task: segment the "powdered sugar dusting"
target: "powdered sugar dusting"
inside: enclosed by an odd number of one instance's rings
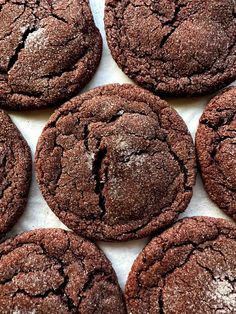
[[[31,48],[38,49],[44,47],[47,43],[47,39],[46,32],[44,28],[40,28],[36,30],[28,35],[25,46],[27,48]]]
[[[147,161],[147,159],[148,155],[143,153],[142,155],[132,155],[130,158],[130,163],[134,163],[138,166],[143,166]]]
[[[117,116],[122,116],[124,114],[124,110],[121,110],[117,112]]]
[[[25,25],[25,26],[20,27],[20,31],[23,35],[29,27],[29,25]]]
[[[132,154],[133,150],[130,150],[130,146],[127,142],[125,138],[122,136],[118,136],[116,140],[116,147],[117,151],[121,151],[123,154],[128,155]]]
[[[135,170],[137,171],[139,170],[142,171],[141,165],[142,166],[147,162],[148,154],[143,152],[144,153],[139,153],[133,146],[132,148],[132,143],[129,143],[127,139],[121,136],[118,136],[116,140],[116,151],[121,153],[123,156],[127,166],[129,167],[133,167],[134,165],[134,163],[139,168]]]
[[[122,140],[124,141],[120,141],[119,146],[120,149],[122,150],[126,150],[129,146],[126,141]]]
[[[228,278],[216,278],[212,283],[208,292],[207,293],[207,297],[208,297],[215,303],[216,303],[218,308],[222,309],[220,313],[224,314],[225,313],[229,313],[229,310],[233,312],[236,308],[236,295],[234,283],[230,281],[230,278],[226,277]]]
[[[217,281],[216,290],[217,294],[222,295],[220,296],[225,296],[226,294],[226,296],[231,293],[232,293],[232,287],[230,283],[226,281],[217,280],[219,281]]]
[[[138,155],[138,151],[137,149],[128,138],[125,138],[125,137],[121,135],[122,136],[118,136],[116,140],[116,152],[121,153],[125,160],[128,162],[133,155]]]
[[[13,310],[12,314],[24,314],[22,313],[27,314],[34,314],[37,312],[34,310],[25,312],[25,309],[24,312],[18,309],[18,308],[14,310]]]
[[[94,156],[95,156],[94,153],[89,153],[91,154],[86,154],[87,158],[87,164],[90,170],[94,169],[93,168]]]

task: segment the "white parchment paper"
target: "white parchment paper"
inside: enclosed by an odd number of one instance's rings
[[[66,228],[58,219],[49,208],[41,195],[35,180],[34,173],[27,207],[23,215],[19,221],[8,235],[9,236],[17,234],[24,231],[42,227],[53,227]],[[110,83],[132,83],[127,76],[124,75],[113,60],[109,51],[106,41],[103,21],[105,0],[90,0],[90,1],[96,24],[102,33],[104,46],[103,57],[97,72],[93,79],[86,87],[84,92],[94,87]],[[122,289],[123,289],[130,269],[134,260],[149,239],[138,240],[121,243],[109,243],[99,242],[98,245],[103,249],[105,253],[111,261],[116,272]],[[32,155],[34,154],[38,138],[43,128],[53,111],[51,108],[47,110],[24,112],[9,112],[11,117],[31,147]],[[199,118],[203,111],[205,105],[209,101],[210,97],[200,97],[192,99],[168,99],[168,101],[176,109],[186,122],[193,137],[194,138]],[[185,212],[181,217],[186,216],[201,215],[217,217],[229,218],[210,201],[203,188],[201,180],[198,175],[193,197],[189,206]]]

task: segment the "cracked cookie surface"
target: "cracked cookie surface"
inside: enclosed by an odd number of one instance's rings
[[[26,205],[27,199],[31,178],[31,153],[28,145],[20,133],[7,114],[0,110],[0,184],[0,239],[10,229],[22,213]]]
[[[158,97],[134,85],[118,85],[114,84],[98,88],[75,98],[68,102],[53,114],[43,131],[38,142],[35,159],[37,178],[40,188],[49,206],[66,225],[76,232],[90,238],[104,240],[125,240],[144,237],[171,224],[177,218],[179,213],[185,210],[192,196],[192,188],[195,182],[195,154],[191,136],[188,131],[186,125],[176,111]]]
[[[236,226],[225,220],[206,217],[196,217],[183,220],[177,223],[171,228],[159,236],[153,239],[144,249],[133,264],[126,286],[126,301],[129,314],[170,314],[177,313],[190,314],[194,313],[203,314],[230,314],[234,313],[236,306],[236,288],[235,284],[236,276]]]
[[[196,136],[196,148],[203,181],[206,190],[213,201],[222,209],[236,221],[236,87],[231,87],[224,90],[217,96],[213,98],[207,106],[202,116],[201,116],[199,125]]]
[[[106,0],[105,21],[107,40],[113,57],[121,69],[138,84],[156,93],[175,95],[197,95],[209,93],[221,88],[236,78],[236,6],[234,0],[210,0],[206,1],[198,0],[163,0],[159,1],[149,0]]]
[[[125,307],[122,296],[115,273],[109,261],[102,252],[92,243],[87,240],[61,229],[42,229],[24,233],[12,239],[10,239],[0,245],[0,312],[3,314],[22,313],[33,313],[37,314],[52,313],[58,314],[77,313],[83,314],[98,313],[104,313],[125,314]]]
[[[0,107],[8,109],[33,109],[59,104],[75,95],[92,77],[100,61],[102,49],[102,42],[100,34],[94,23],[88,0],[49,0],[39,0],[35,1],[27,0],[0,0],[0,7]]]

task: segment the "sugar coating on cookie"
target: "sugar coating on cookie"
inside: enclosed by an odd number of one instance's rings
[[[0,107],[8,109],[32,109],[45,107],[51,105],[57,105],[77,94],[82,87],[91,79],[100,61],[102,50],[102,40],[99,32],[94,23],[88,0],[41,0],[37,1],[25,0],[14,1],[8,0],[0,2]]]
[[[93,239],[108,240],[125,240],[143,237],[163,228],[170,224],[178,217],[179,213],[185,210],[192,196],[192,188],[195,182],[195,154],[192,139],[184,122],[174,109],[158,97],[134,85],[110,85],[103,87],[97,88],[71,100],[54,113],[45,127],[38,142],[35,159],[37,178],[40,188],[49,206],[63,222],[77,233]]]
[[[236,289],[235,285],[236,273],[236,226],[225,220],[206,217],[195,217],[182,220],[153,240],[145,247],[136,260],[133,265],[126,284],[126,290],[125,294],[128,313],[137,314],[168,314],[177,313],[190,314],[194,313],[203,314],[218,314],[216,313],[229,314],[234,313],[236,306]]]
[[[121,291],[118,285],[117,279],[111,264],[102,252],[92,243],[69,232],[59,229],[42,229],[24,233],[12,239],[10,239],[0,245],[0,310],[1,314],[6,314],[33,313],[37,314],[50,313],[62,314],[77,313],[85,314],[92,313],[110,313],[125,314],[125,308]]]
[[[106,0],[105,21],[107,40],[113,57],[121,69],[138,84],[156,93],[187,96],[206,94],[221,88],[236,79],[236,11],[235,0],[210,0],[206,1],[198,0],[163,0],[159,1],[149,0]]]
[[[196,147],[201,173],[204,185],[205,188],[212,200],[222,209],[236,221],[236,87],[231,87],[224,90],[217,96],[213,98],[207,106],[202,116],[201,116],[199,125],[196,136]]]
[[[0,110],[0,239],[9,230],[21,215],[26,205],[29,189],[31,178],[31,153],[28,145],[17,128],[6,113]]]

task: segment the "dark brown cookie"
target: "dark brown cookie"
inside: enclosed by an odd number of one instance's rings
[[[196,146],[200,168],[204,185],[206,190],[213,201],[228,214],[236,220],[236,87],[232,87],[224,90],[222,93],[211,100],[200,119],[200,123],[196,135]]]
[[[19,313],[52,314],[59,314],[76,313],[85,314],[98,313],[126,314],[125,307],[122,296],[115,273],[110,263],[103,253],[92,243],[69,232],[59,229],[42,229],[24,233],[0,245],[0,310],[1,314]]]
[[[195,154],[191,136],[188,131],[186,125],[176,111],[158,97],[134,85],[117,85],[100,87],[73,99],[54,113],[43,131],[38,143],[35,160],[36,164],[37,179],[41,190],[50,207],[65,224],[76,232],[90,238],[104,240],[123,240],[144,237],[169,225],[176,220],[180,212],[185,210],[192,196],[192,188],[195,182]]]
[[[222,219],[218,219],[203,217],[196,217],[183,220],[177,223],[171,228],[159,236],[153,239],[144,249],[133,264],[126,286],[126,301],[129,314],[175,314],[179,313],[188,314],[230,314],[235,313],[236,305],[236,226]]]
[[[124,72],[138,84],[157,93],[176,95],[197,95],[209,93],[218,89],[233,81],[236,77],[236,6],[234,0],[210,0],[206,1],[198,0],[162,0],[158,1],[150,0],[106,0],[105,23],[108,43],[113,57]]]
[[[12,226],[22,213],[26,204],[31,178],[31,154],[28,145],[20,133],[7,114],[0,110],[0,237],[4,235]]]
[[[0,2],[0,107],[8,109],[31,109],[45,107],[52,104],[57,105],[76,94],[92,77],[100,61],[102,49],[102,42],[100,34],[94,23],[88,0],[39,0],[35,1],[27,0],[5,0]]]

